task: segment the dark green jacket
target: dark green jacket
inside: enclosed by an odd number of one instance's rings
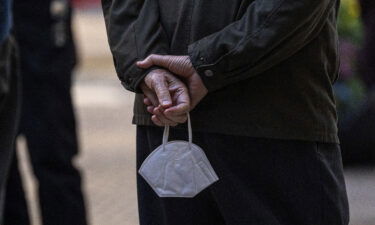
[[[246,136],[328,142],[337,142],[336,112],[332,86],[337,77],[338,67],[336,20],[339,0],[102,0],[110,47],[113,54],[117,73],[125,88],[131,91],[137,91],[138,85],[148,72],[135,67],[135,62],[152,54],[189,55],[195,67],[209,91],[209,95],[191,112],[194,130]],[[150,125],[150,117],[142,103],[143,95],[137,94],[135,102],[133,122],[140,125]]]

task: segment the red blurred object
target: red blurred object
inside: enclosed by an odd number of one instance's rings
[[[73,4],[73,7],[78,8],[95,8],[100,7],[100,0],[72,0]]]

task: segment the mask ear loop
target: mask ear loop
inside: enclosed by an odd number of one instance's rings
[[[187,113],[188,121],[188,139],[189,147],[191,150],[192,142],[192,129],[190,115],[191,114]],[[163,137],[162,144],[163,145],[163,149],[165,149],[165,145],[167,144],[169,137],[169,132],[170,128],[168,125],[164,127]]]
[[[169,131],[170,127],[168,125],[164,127],[163,140],[162,139],[163,150],[165,149],[165,145],[167,144],[169,137]]]
[[[192,129],[190,115],[191,114],[187,113],[188,121],[188,136],[189,140],[188,138],[189,147],[191,150],[192,142],[192,137],[193,139],[192,134]]]

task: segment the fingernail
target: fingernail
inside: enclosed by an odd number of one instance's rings
[[[163,101],[162,103],[165,107],[165,105],[169,105],[171,103],[168,101]]]

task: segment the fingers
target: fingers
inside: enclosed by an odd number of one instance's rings
[[[165,113],[167,117],[174,117],[178,116],[183,115],[190,111],[190,100],[189,91],[185,84],[183,82],[172,75],[167,75],[166,77],[170,86],[170,90],[172,98],[173,104],[174,105],[166,109]]]
[[[185,123],[187,120],[187,115],[185,114],[186,115],[182,115],[173,117],[172,121],[177,122],[175,123],[181,124]]]
[[[152,122],[158,126],[164,126],[164,124],[158,119],[156,115],[153,115],[151,118]]]
[[[147,107],[147,111],[154,116],[150,119],[157,125],[161,126],[165,125],[174,126],[186,122],[187,118],[187,113],[190,109],[190,100],[189,91],[184,83],[179,79],[174,76],[169,72],[161,69],[158,69],[151,72],[146,76],[144,81],[141,87],[145,96],[143,100],[144,103]]]
[[[160,124],[172,126],[177,126],[178,124],[185,123],[187,120],[187,114],[178,115],[168,116],[166,112],[161,106],[158,107],[148,106],[146,110],[158,119],[156,121],[160,122]],[[168,113],[169,115],[172,113]]]
[[[159,102],[157,96],[151,89],[147,87],[145,83],[141,83],[140,87],[145,97],[144,99],[144,103],[147,105],[154,105],[155,107],[159,105]]]
[[[173,73],[179,76],[186,78],[190,77],[195,71],[190,60],[189,56],[182,56],[164,55],[160,55],[152,54],[145,59],[136,63],[137,66],[141,68],[146,69],[154,65],[158,66],[163,67],[169,70]]]
[[[182,104],[178,104],[180,105],[173,106],[165,110],[164,114],[165,114],[167,118],[171,118],[169,119],[176,121],[172,118],[176,118],[179,117],[184,116],[189,112],[190,108],[189,104],[184,104],[184,103]],[[184,120],[183,122],[185,122]]]
[[[173,127],[178,125],[178,123],[172,123],[166,124],[163,122],[161,121],[163,120],[159,119],[161,118],[155,115],[154,114],[151,118],[151,119],[154,123],[155,124],[158,126],[164,126],[166,125],[171,126]],[[186,123],[187,118],[186,116],[184,119],[184,120]],[[185,122],[180,122],[180,123],[184,123]]]
[[[145,69],[146,69],[152,66],[153,65],[162,66],[160,67],[168,68],[170,63],[170,56],[157,55],[153,54],[151,55],[150,55],[145,59],[136,63],[138,67]]]
[[[153,104],[149,98],[147,97],[145,97],[143,102],[145,102],[143,103],[147,106],[149,106],[153,105]]]
[[[153,111],[153,115],[154,113],[153,117],[155,116],[158,122],[159,122],[164,125],[175,126],[179,125],[177,121],[173,121],[166,117],[163,112],[164,111],[162,107],[160,106],[158,107],[156,107]]]
[[[154,109],[157,107],[151,106],[147,106],[147,111],[151,114],[155,113],[154,112]]]
[[[172,101],[168,86],[165,76],[159,76],[155,78],[152,83],[152,87],[156,94],[159,102],[164,108],[167,108],[171,106],[172,105]]]
[[[185,116],[175,117],[176,122],[172,121],[165,122],[167,121],[163,120],[160,116],[154,115],[152,115],[151,120],[158,126],[163,126],[167,125],[169,126],[173,126],[173,127],[178,125],[179,124],[185,123],[187,120],[187,116]]]

